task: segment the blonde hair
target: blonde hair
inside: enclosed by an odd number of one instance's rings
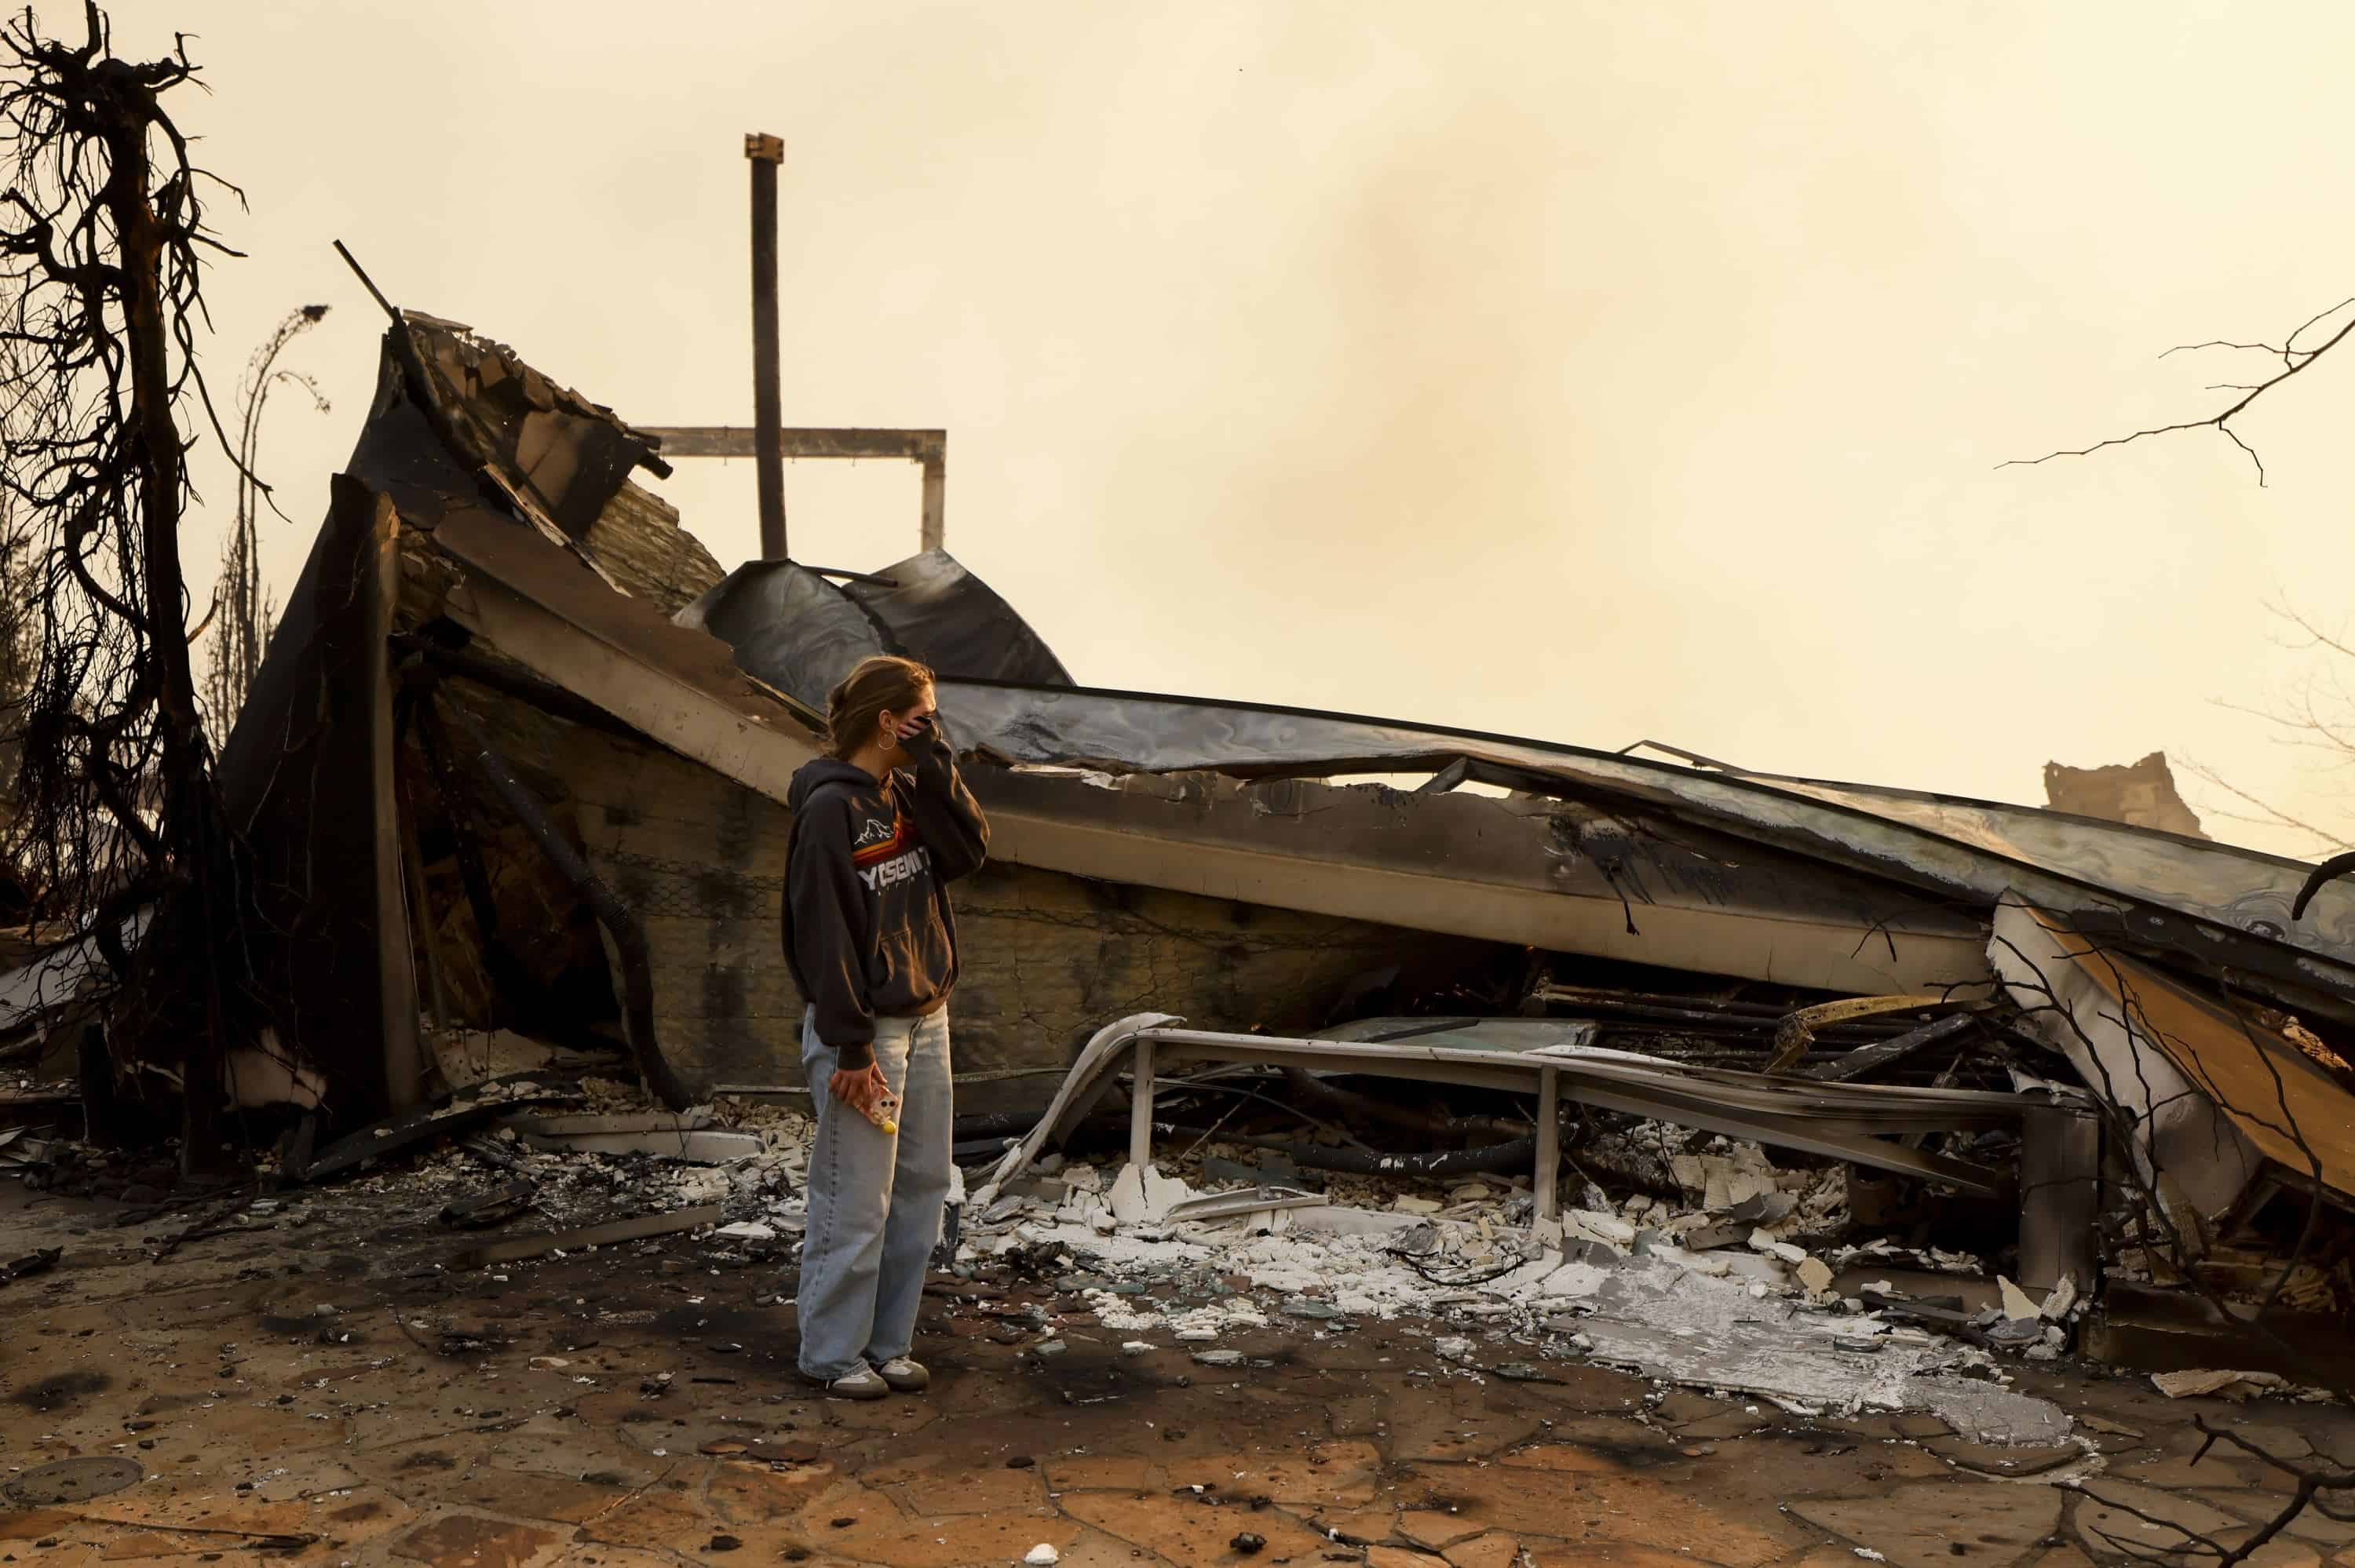
[[[936,684],[932,670],[918,662],[898,656],[878,655],[862,660],[830,693],[827,718],[829,753],[838,759],[846,759],[874,737],[880,715],[887,711],[901,712],[915,705],[918,697]]]

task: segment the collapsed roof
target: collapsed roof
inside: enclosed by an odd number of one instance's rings
[[[2003,983],[2030,1013],[2057,1007],[2003,959],[2002,911],[2032,908],[2068,965],[2111,952],[2223,1008],[2243,990],[2318,1020],[2355,1021],[2355,891],[2327,886],[2301,921],[2289,916],[2306,866],[2226,845],[2031,808],[1680,763],[1394,720],[1082,686],[1007,602],[937,549],[856,577],[764,561],[725,573],[630,472],[663,469],[655,441],[464,327],[410,313],[388,330],[378,397],[222,765],[224,788],[289,898],[282,934],[293,998],[279,1033],[325,1068],[347,1106],[405,1105],[417,1096],[419,959],[416,870],[403,874],[406,786],[393,766],[423,684],[450,680],[489,700],[467,756],[497,762],[579,819],[533,829],[596,913],[641,1060],[661,1061],[666,1034],[727,1012],[741,1024],[710,1063],[791,1070],[773,1022],[799,1010],[768,942],[742,936],[770,918],[787,780],[818,748],[826,691],[865,653],[904,652],[940,672],[942,705],[996,829],[993,859],[1088,910],[1081,889],[1112,887],[1332,922],[1351,932],[1433,937],[1842,993],[1923,994]],[[2306,1086],[2309,1116],[2344,1107],[2347,1087],[2272,1024],[2225,1031],[2152,1020],[2112,996],[2127,1014],[2123,1067],[2155,1051],[2205,1093],[2256,1076]],[[1092,1001],[1050,1031],[1022,1007],[997,1010],[1056,1073],[1087,1033],[1129,1011]],[[703,824],[645,829],[683,789],[681,768],[734,792]],[[1063,969],[1104,961],[1097,916],[1056,915]],[[2332,1148],[2321,1184],[2355,1192],[2355,1170]],[[1231,984],[1201,991],[1204,1007],[1241,1009]],[[352,996],[378,998],[371,1028],[354,1029]],[[2296,1147],[2240,1134],[2277,1165]],[[1213,1026],[1323,1022],[1234,1015]]]
[[[728,641],[741,667],[815,706],[855,659],[883,651],[909,653],[934,666],[961,744],[1001,762],[1153,775],[1202,770],[1252,780],[1429,771],[1439,791],[1472,779],[1541,796],[1661,816],[1913,887],[1932,902],[1984,915],[2009,898],[2067,914],[2074,929],[2113,935],[2208,974],[2244,970],[2340,1016],[2355,1017],[2355,893],[2332,884],[2296,922],[2290,906],[2309,868],[2301,863],[2212,842],[2055,811],[1915,791],[1668,763],[1549,742],[1312,710],[1079,687],[1012,608],[941,551],[879,568],[876,579],[922,586],[931,612],[920,619],[895,612],[893,589],[834,582],[787,561],[741,567],[678,618]],[[1660,891],[1631,885],[1631,903],[1652,903]]]

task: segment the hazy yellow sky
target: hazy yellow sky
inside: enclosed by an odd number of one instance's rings
[[[368,400],[381,319],[329,248],[342,237],[398,302],[470,323],[637,423],[749,422],[744,131],[783,135],[783,405],[788,423],[946,426],[949,547],[1019,606],[1083,682],[1348,709],[1616,747],[1649,736],[1757,768],[2040,802],[2041,764],[2125,761],[2162,747],[2339,824],[2351,779],[2312,768],[2216,700],[2267,705],[2310,664],[2276,645],[2269,597],[2339,624],[2354,569],[2354,361],[2323,362],[2245,420],[2272,484],[2218,436],[2187,435],[2038,468],[1997,463],[2217,407],[2205,383],[2249,379],[2257,356],[2157,355],[2190,339],[2271,337],[2355,290],[2355,217],[2339,198],[2355,150],[2355,7],[2212,4],[1115,5],[676,4],[129,0],[114,7],[123,48],[155,52],[184,29],[214,91],[176,102],[211,165],[246,187],[251,211],[218,210],[224,238],[252,254],[212,280],[219,386],[287,309],[316,300],[335,311],[287,359],[320,378],[333,413],[274,400],[262,461],[294,524],[266,526],[268,578],[290,586]],[[913,470],[790,470],[794,554],[822,565],[879,565],[915,547]],[[688,462],[662,490],[725,563],[755,549],[751,465]],[[191,524],[192,566],[218,559],[219,514]]]

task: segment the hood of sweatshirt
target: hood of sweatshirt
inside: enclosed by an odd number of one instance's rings
[[[882,784],[864,769],[841,759],[822,757],[812,760],[797,769],[790,781],[786,803],[789,810],[798,812],[813,790],[824,785],[838,782],[870,791],[881,789]]]

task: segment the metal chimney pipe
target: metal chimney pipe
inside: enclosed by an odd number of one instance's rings
[[[777,169],[784,152],[781,137],[756,132],[745,134],[744,150],[751,167],[751,209],[754,412],[753,428],[762,557],[772,560],[785,558],[788,553],[783,476],[778,284]]]

